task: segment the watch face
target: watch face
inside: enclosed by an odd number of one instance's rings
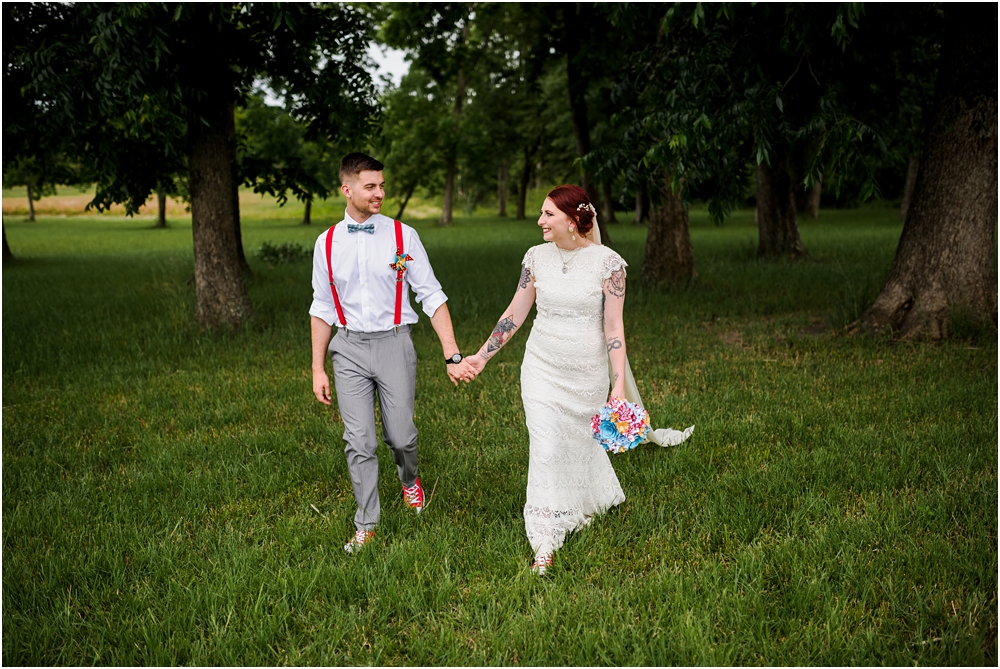
[[[460,353],[455,354],[449,358],[450,362],[457,364],[458,363],[462,361],[463,357]]]

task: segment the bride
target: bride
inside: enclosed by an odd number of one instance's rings
[[[624,397],[640,403],[627,363],[623,316],[627,264],[619,254],[600,244],[594,209],[584,189],[573,184],[555,187],[544,201],[538,222],[547,243],[530,248],[524,256],[519,282],[511,303],[478,354],[467,358],[477,375],[525,322],[533,303],[537,303],[537,314],[527,342],[521,372],[522,397],[529,436],[529,457],[527,497],[523,512],[527,536],[535,555],[532,571],[541,574],[552,565],[552,554],[561,547],[567,534],[590,523],[592,518],[626,499],[606,452],[591,435],[590,420],[610,397]],[[692,431],[657,430],[650,439],[658,443],[681,443]]]

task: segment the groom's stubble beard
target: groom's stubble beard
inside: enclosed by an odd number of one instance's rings
[[[358,222],[362,222],[373,215],[380,214],[384,194],[367,198],[360,183],[348,185],[350,194],[347,198],[351,210],[361,216],[355,217]]]

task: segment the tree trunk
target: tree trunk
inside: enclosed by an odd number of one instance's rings
[[[919,156],[914,156],[909,160],[905,184],[898,216],[900,220],[905,221],[912,201],[913,192],[915,187],[920,163]]]
[[[574,35],[583,34],[583,27],[574,7],[568,5],[564,5],[566,31],[568,36],[566,40],[567,64],[567,80],[572,123],[577,154],[580,159],[590,153],[592,147],[590,137],[588,116],[585,95],[588,83],[581,69],[581,60],[583,56],[580,50],[580,42]],[[582,185],[596,211],[602,211],[600,198],[591,173],[584,167],[582,173]],[[607,231],[607,221],[598,219],[603,244],[610,246],[613,242]]]
[[[661,193],[662,203],[651,212],[641,276],[642,281],[648,283],[666,282],[672,285],[687,283],[696,278],[697,274],[694,267],[693,251],[690,239],[688,215],[680,195],[671,189],[669,176],[665,175]]]
[[[502,163],[498,169],[498,189],[497,193],[498,217],[507,217],[507,202],[509,175],[509,167],[506,163]]]
[[[221,96],[202,101],[204,106],[199,111],[211,124],[207,127],[196,118],[189,119],[189,161],[191,208],[195,268],[196,318],[202,328],[211,328],[222,326],[236,330],[253,317],[253,310],[244,284],[241,263],[242,244],[239,238],[238,199],[229,144],[234,141],[234,106]]]
[[[519,184],[516,217],[517,220],[522,220],[526,218],[526,202],[527,194],[530,184],[533,168],[532,156],[528,156],[528,150],[526,147],[525,152],[525,159]]]
[[[602,212],[602,221],[609,223],[618,223],[617,219],[615,215],[614,206],[614,202],[610,183],[601,183],[602,203],[603,207]]]
[[[452,136],[446,159],[446,175],[441,218],[440,223],[442,227],[450,226],[453,221],[453,208],[455,177],[457,169],[457,153],[456,138],[468,83],[463,71],[459,69],[456,79],[456,95],[453,110],[453,117],[456,133]],[[461,43],[467,41],[469,33],[469,22],[468,15],[466,15],[460,37]]]
[[[29,207],[29,216],[28,220],[31,222],[35,222],[35,216],[34,201],[30,182],[29,184],[26,184],[28,201]]]
[[[15,259],[10,248],[8,242],[6,235],[5,225],[0,225],[0,229],[2,229],[2,258],[3,262],[11,261]]]
[[[446,170],[441,219],[439,224],[442,226],[450,226],[453,221],[452,213],[453,207],[453,196],[457,157],[451,154],[446,160]]]
[[[239,199],[239,190],[240,180],[236,138],[234,126],[234,118],[235,106],[231,103],[227,112],[227,124],[233,129],[228,133],[227,147],[231,171],[231,180],[232,206],[234,222],[236,249],[240,268],[244,275],[249,276],[253,275],[245,254],[242,242],[241,223]]]
[[[818,219],[819,207],[822,191],[821,175],[807,191],[801,184],[796,186],[796,200],[797,212],[802,215],[813,220]]]
[[[996,223],[997,219],[997,40],[994,21],[984,21],[975,7],[959,4],[946,6],[946,24],[935,94],[934,114],[921,155],[916,183],[892,268],[880,294],[851,329],[872,332],[890,331],[904,340],[926,336],[938,340],[949,336],[952,315],[956,310],[997,324]]]
[[[757,209],[756,216],[759,233],[758,257],[775,257],[786,256],[794,258],[804,257],[806,252],[799,236],[793,180],[790,169],[790,157],[787,149],[776,147],[772,157],[772,164],[761,163],[756,170],[756,191]]]
[[[311,218],[312,198],[305,199],[304,208],[304,212],[302,224],[305,225],[311,225]]]
[[[644,188],[636,193],[636,205],[634,222],[637,226],[649,218],[650,203],[648,194]]]
[[[156,228],[167,228],[166,219],[166,213],[167,199],[165,191],[160,188],[157,192],[158,214],[157,219]]]
[[[524,157],[524,163],[519,184],[516,220],[522,220],[526,218],[526,201],[527,195],[534,169],[534,157],[541,145],[544,136],[540,135],[535,140],[533,145],[525,145],[523,149]]]
[[[395,217],[395,220],[401,220],[403,216],[405,210],[411,197],[415,190],[417,183],[413,182],[408,188],[404,199]]]

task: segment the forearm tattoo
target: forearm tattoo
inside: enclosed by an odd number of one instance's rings
[[[607,340],[607,349],[609,354],[612,350],[621,349],[623,346],[623,342],[616,336]]]
[[[518,286],[519,286],[519,289],[524,289],[528,287],[531,282],[531,276],[530,272],[526,266],[522,266],[522,268]]]
[[[494,330],[488,339],[485,348],[485,352],[480,352],[481,357],[488,359],[503,346],[507,343],[517,328],[511,315],[500,320],[497,324]]]
[[[623,297],[625,292],[625,272],[620,269],[613,272],[607,282],[607,292],[614,297]]]

